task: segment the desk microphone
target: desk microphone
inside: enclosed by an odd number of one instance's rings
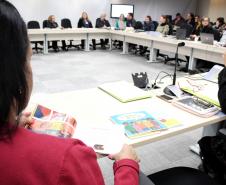
[[[168,86],[164,89],[164,93],[171,96],[175,96],[175,92],[174,94],[171,89],[175,88],[176,82],[176,73],[178,61],[178,53],[179,47],[183,47],[185,46],[185,42],[181,42],[177,44],[177,47],[175,57],[175,65],[173,79],[173,84],[169,86]]]

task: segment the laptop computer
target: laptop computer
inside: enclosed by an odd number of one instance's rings
[[[185,29],[178,28],[176,31],[176,39],[179,40],[186,40],[186,38],[187,30]]]
[[[202,33],[200,34],[201,40],[201,42],[205,44],[213,45],[214,43],[214,35],[212,34],[206,33]]]

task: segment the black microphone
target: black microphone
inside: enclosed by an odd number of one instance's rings
[[[178,43],[178,47],[184,47],[185,46],[185,42],[180,42],[182,43]]]
[[[173,82],[172,86],[175,86],[176,84],[176,73],[178,61],[178,51],[179,47],[184,47],[185,46],[185,42],[181,42],[177,44],[177,47],[175,57],[175,65],[173,78]],[[164,89],[164,93],[171,96],[175,96],[175,94],[171,91],[169,87],[167,87]]]

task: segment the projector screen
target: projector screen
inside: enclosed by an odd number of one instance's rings
[[[125,16],[126,17],[128,13],[134,13],[134,5],[117,4],[116,4],[111,4],[111,18],[119,18],[121,14],[124,14]]]

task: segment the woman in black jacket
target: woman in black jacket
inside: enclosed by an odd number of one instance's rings
[[[81,17],[78,22],[78,28],[93,28],[92,22],[90,21],[87,13],[85,12],[83,12]],[[93,50],[96,50],[96,43],[95,39],[92,39],[93,46]],[[82,49],[84,49],[85,44],[85,40],[83,40],[82,39],[81,44]]]
[[[224,55],[224,59],[225,67],[221,72],[219,75],[219,89],[218,96],[222,111],[223,112],[226,114],[226,52]]]

